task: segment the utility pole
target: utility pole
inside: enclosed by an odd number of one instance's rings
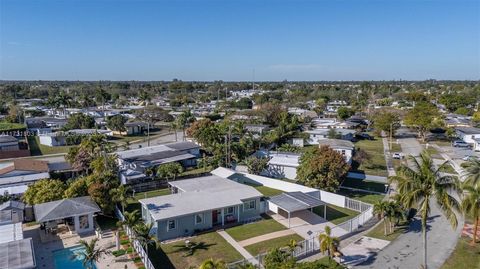
[[[391,123],[390,126],[390,144],[389,142],[390,146],[389,147],[390,151],[392,150],[392,146],[393,134],[393,123]]]

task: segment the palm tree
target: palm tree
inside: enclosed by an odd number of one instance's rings
[[[224,261],[220,260],[215,260],[212,258],[205,260],[199,267],[198,269],[227,269],[227,267]]]
[[[116,188],[111,190],[112,197],[114,198],[115,202],[119,203],[122,207],[122,213],[125,214],[125,207],[129,206],[128,205],[128,192],[130,191],[130,187],[122,184]]]
[[[472,185],[474,184],[466,184],[462,186],[463,194],[463,198],[461,204],[464,213],[469,215],[475,220],[474,226],[474,230],[472,244],[473,246],[476,242],[477,236],[480,219],[480,184]]]
[[[173,130],[175,134],[175,140],[177,143],[178,139],[178,136],[177,132],[178,126],[178,122],[176,121],[172,121],[170,124],[170,128],[173,129]]]
[[[466,182],[475,185],[480,183],[480,159],[472,159],[462,164],[462,166],[465,170]]]
[[[386,237],[387,233],[387,224],[385,218],[385,216],[388,210],[388,202],[386,201],[377,201],[374,205],[373,209],[373,213],[378,216],[377,217],[378,219],[383,220],[384,228],[384,234]]]
[[[168,163],[161,165],[157,168],[157,174],[160,178],[164,178],[168,181],[170,177],[171,179],[175,180],[177,175],[181,174],[183,171],[183,167],[177,162],[171,162],[173,163]]]
[[[107,250],[102,248],[96,248],[96,244],[98,240],[98,238],[94,238],[89,242],[82,240],[79,241],[79,244],[83,246],[86,250],[82,253],[75,253],[76,258],[82,259],[82,263],[84,268],[88,269],[92,269],[95,268],[95,262],[96,262],[100,259],[102,255],[108,255],[111,253]]]
[[[331,236],[331,229],[329,226],[325,226],[325,230],[324,233],[319,235],[320,249],[321,253],[327,252],[330,261],[334,254],[340,242],[339,238]]]
[[[145,248],[145,252],[146,252],[148,256],[148,246],[157,243],[157,240],[150,234],[151,228],[152,230],[153,223],[147,224],[140,222],[134,226],[135,235],[134,238]]]
[[[427,220],[430,214],[431,206],[432,201],[436,201],[451,224],[455,228],[458,223],[455,212],[459,207],[459,203],[450,194],[457,190],[457,182],[456,178],[449,176],[442,176],[439,170],[445,166],[447,162],[436,168],[429,154],[425,151],[420,154],[418,161],[414,156],[409,156],[409,161],[413,164],[413,169],[403,165],[398,170],[397,176],[391,177],[391,181],[397,182],[397,187],[398,191],[401,196],[401,200],[405,207],[410,208],[417,207],[421,217],[421,221],[424,250],[424,255],[423,268],[427,269],[427,243],[426,239],[427,233]]]
[[[118,224],[120,226],[125,226],[131,229],[137,225],[140,221],[140,217],[139,212],[138,210],[135,210],[131,212],[126,211],[123,215],[124,215],[124,219],[123,221],[119,221]]]

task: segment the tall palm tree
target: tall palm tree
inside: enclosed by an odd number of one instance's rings
[[[155,237],[150,234],[150,232],[153,226],[153,223],[148,224],[144,224],[142,221],[134,226],[135,235],[134,238],[145,248],[145,252],[148,254],[148,246],[157,243],[157,240],[155,240]]]
[[[319,235],[320,249],[321,253],[327,252],[330,261],[334,254],[340,242],[339,238],[335,237],[331,235],[331,229],[328,225],[327,227],[326,225],[324,233]]]
[[[120,204],[122,208],[122,212],[124,215],[125,211],[125,207],[129,206],[128,205],[128,192],[130,191],[130,187],[122,184],[116,188],[111,190],[111,193],[115,201],[116,202]]]
[[[474,220],[474,230],[472,242],[471,242],[473,246],[476,243],[478,230],[480,222],[480,184],[472,185],[474,184],[466,184],[462,186],[463,194],[461,205],[464,213],[470,215]]]
[[[205,260],[199,267],[198,269],[227,269],[226,263],[224,261],[220,260],[215,260],[212,258]]]
[[[123,221],[119,221],[118,224],[120,226],[125,226],[131,229],[137,225],[139,222],[140,224],[140,218],[139,211],[137,210],[135,210],[131,212],[126,211],[123,215],[124,215],[124,219]]]
[[[98,238],[94,238],[89,242],[82,240],[79,241],[79,244],[83,246],[85,248],[85,252],[81,253],[76,253],[74,254],[77,258],[82,259],[82,263],[84,268],[88,269],[92,269],[95,268],[95,262],[96,262],[104,255],[110,255],[109,251],[103,248],[97,248],[96,245]]]
[[[436,201],[451,224],[455,229],[458,223],[455,211],[459,208],[459,203],[449,194],[458,191],[458,186],[456,178],[449,176],[442,176],[439,170],[445,166],[447,162],[436,168],[429,154],[425,151],[420,154],[418,159],[412,156],[408,158],[412,164],[412,168],[402,165],[397,172],[397,176],[391,177],[391,181],[397,182],[397,188],[404,206],[410,208],[417,207],[421,217],[421,221],[424,249],[423,268],[427,269],[427,220],[430,215],[432,201]]]
[[[386,201],[377,201],[374,205],[373,209],[373,213],[378,216],[377,217],[378,219],[383,220],[384,228],[384,234],[386,237],[387,233],[387,224],[385,218],[385,216],[388,210],[388,202]]]
[[[465,170],[466,182],[470,183],[475,185],[480,183],[480,159],[472,159],[462,164],[462,166]]]
[[[178,127],[178,122],[175,120],[170,123],[170,128],[174,131],[175,135],[175,140],[177,143],[178,139],[177,131]]]

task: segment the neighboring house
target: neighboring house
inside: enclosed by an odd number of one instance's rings
[[[28,130],[32,129],[34,131],[38,129],[39,129],[43,132],[40,133],[48,132],[52,131],[50,130],[60,129],[66,125],[67,123],[67,119],[65,118],[40,117],[39,117],[34,117],[36,118],[26,118],[25,120]]]
[[[36,263],[32,238],[24,238],[22,227],[22,223],[9,223],[7,224],[0,225],[0,268],[9,269],[31,269],[36,268]]]
[[[155,234],[159,240],[165,240],[188,236],[201,231],[210,229],[216,226],[224,226],[225,224],[246,222],[260,218],[260,214],[265,212],[261,208],[261,198],[264,196],[254,188],[231,180],[214,175],[184,180],[169,182],[174,194],[139,200],[142,208],[142,217],[146,223],[153,223]]]
[[[67,145],[67,138],[69,135],[86,136],[96,134],[103,134],[107,136],[112,136],[113,132],[109,130],[95,129],[73,129],[65,132],[61,132],[49,133],[39,134],[39,138],[40,144],[53,147],[58,146],[63,146]]]
[[[300,116],[298,117],[303,118],[309,117],[310,118],[314,118],[318,117],[317,113],[315,111],[309,110],[293,107],[287,109],[289,114]]]
[[[270,128],[268,125],[258,124],[249,124],[245,125],[245,130],[246,130],[251,133],[256,134],[257,134],[261,135],[270,130]]]
[[[117,153],[120,170],[120,179],[122,184],[128,184],[148,178],[146,174],[147,169],[155,167],[165,163],[178,162],[184,167],[190,167],[195,166],[199,157],[200,159],[200,146],[191,142],[177,142],[168,144],[148,147],[118,152]]]
[[[360,125],[360,123],[359,122],[349,121],[339,121],[335,118],[318,118],[313,120],[312,119],[312,124],[318,129],[354,129]]]
[[[19,141],[15,137],[8,135],[1,135],[0,138],[0,151],[16,151],[20,150],[19,145]]]
[[[147,123],[143,122],[138,122],[129,122],[125,123],[125,125],[126,131],[121,133],[123,135],[139,135],[144,133],[148,126],[147,127]]]
[[[356,133],[356,131],[351,129],[332,129],[325,128],[321,129],[318,129],[308,130],[305,132],[309,134],[308,144],[315,145],[319,144],[319,141],[324,139],[328,139],[330,134],[331,130],[334,130],[339,137],[343,140],[347,140],[352,141]]]
[[[23,222],[24,220],[24,216],[25,204],[19,201],[10,200],[0,205],[0,214],[3,215],[9,215],[12,223]]]
[[[269,157],[270,159],[268,163],[268,167],[261,173],[262,175],[274,178],[286,178],[292,180],[296,180],[297,167],[299,166],[299,162],[300,154],[290,153],[268,152],[258,151],[257,155],[261,157]]]
[[[299,147],[304,147],[304,140],[306,139],[302,138],[292,138],[290,139],[289,139],[288,143],[294,146]]]
[[[353,155],[354,153],[355,146],[354,145],[351,141],[346,140],[332,139],[322,139],[324,140],[319,140],[319,146],[326,145],[338,152],[344,156],[345,160],[348,164],[351,164]]]
[[[458,137],[465,142],[470,144],[474,144],[476,143],[475,139],[480,139],[480,128],[468,127],[456,127],[455,130]]]
[[[450,113],[452,114],[447,114],[445,117],[445,121],[446,127],[450,128],[461,127],[470,127],[472,126],[471,121],[471,117],[457,114],[454,114]]]

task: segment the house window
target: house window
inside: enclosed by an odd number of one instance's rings
[[[227,210],[227,214],[233,214],[234,212],[234,207],[228,207]]]
[[[195,217],[195,223],[196,225],[199,224],[203,223],[204,216],[203,213],[201,214],[196,214]]]
[[[176,221],[174,220],[168,220],[167,227],[167,231],[173,230],[176,229]]]
[[[244,209],[247,210],[251,210],[256,208],[256,202],[255,200],[251,200],[244,203]]]
[[[344,155],[345,155],[346,151],[345,150],[341,150],[341,154]]]

